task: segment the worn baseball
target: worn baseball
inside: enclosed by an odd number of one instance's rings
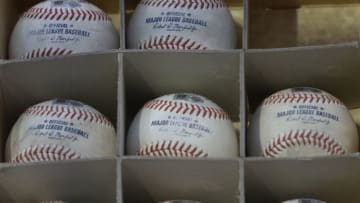
[[[116,141],[115,130],[113,126],[105,116],[95,109],[83,103],[72,100],[55,99],[49,101],[43,102],[30,107],[19,117],[12,129],[6,144],[6,160],[19,163],[28,162],[52,160],[62,160],[86,158],[93,158],[112,157],[116,155]]]
[[[107,14],[94,5],[83,0],[49,0],[39,3],[31,8],[22,15],[18,21],[12,33],[10,42],[9,51],[10,58],[18,58],[27,59],[50,56],[66,55],[76,53],[115,49],[119,47],[119,39],[118,34]]]
[[[324,91],[313,88],[302,87],[288,89],[277,92],[265,99],[256,111],[251,120],[248,138],[248,153],[252,156],[281,157],[315,156],[328,155],[338,155],[357,152],[359,148],[358,145],[358,133],[354,122],[346,106],[334,96]]]
[[[206,98],[199,95],[183,93],[184,94],[172,94],[163,96],[150,101],[144,105],[142,109],[137,114],[130,127],[127,140],[127,154],[136,155],[174,157],[236,157],[238,154],[238,141],[230,119],[226,112],[213,102]]]
[[[127,36],[127,44],[129,48],[138,49],[163,49],[186,50],[209,49],[231,49],[236,48],[237,37],[234,21],[228,9],[223,0],[180,0],[176,1],[170,0],[141,0],[131,18],[129,22]]]
[[[326,203],[326,202],[314,199],[291,199],[293,200],[289,200],[281,202],[282,203]]]

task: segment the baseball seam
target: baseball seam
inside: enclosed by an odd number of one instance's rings
[[[63,106],[55,105],[57,106],[47,105],[36,105],[31,107],[30,107],[25,111],[25,115],[40,116],[49,116],[66,119],[73,119],[81,121],[88,121],[100,124],[107,126],[112,127],[112,125],[110,121],[103,115],[99,113],[90,111],[85,109],[75,108],[67,106]]]
[[[34,145],[29,147],[25,149],[15,157],[12,161],[12,162],[17,163],[22,163],[38,161],[57,160],[65,160],[78,159],[81,157],[78,154],[69,148],[68,148],[54,144],[48,144],[44,145]]]
[[[219,108],[217,108],[195,104],[190,104],[182,102],[170,101],[164,100],[160,100],[156,99],[148,102],[144,105],[144,108],[152,110],[154,110],[166,112],[175,112],[179,114],[188,115],[194,115],[198,117],[208,118],[211,119],[228,120],[229,118],[228,114],[226,112]]]
[[[141,155],[165,157],[194,157],[198,158],[199,157],[206,157],[209,155],[206,153],[201,149],[193,145],[185,143],[185,142],[180,143],[179,141],[175,141],[167,140],[165,141],[161,140],[156,142],[153,142],[149,144],[144,146],[139,150],[138,155]]]
[[[156,7],[176,8],[198,9],[208,9],[221,8],[226,7],[226,6],[223,0],[143,0],[140,2],[140,6],[141,5]]]
[[[272,95],[267,98],[263,101],[263,105],[275,104],[288,103],[305,103],[305,102],[309,104],[313,103],[332,104],[342,104],[342,102],[338,100],[338,99],[334,97],[329,95],[305,93],[296,93],[298,94],[291,93],[287,93],[285,94],[278,94]]]
[[[311,130],[291,130],[290,132],[279,135],[279,136],[271,141],[269,145],[264,148],[264,155],[267,157],[275,157],[285,150],[292,147],[303,146],[308,146],[310,145],[322,149],[331,155],[336,155],[345,154],[346,150],[338,143],[337,143],[335,139],[331,138],[327,135],[325,133]]]
[[[52,20],[59,21],[63,20],[72,21],[109,21],[110,19],[107,15],[107,14],[100,10],[96,10],[77,8],[51,8],[33,7],[27,11],[23,14],[23,18],[33,19],[44,20]]]
[[[21,58],[24,59],[29,59],[42,57],[55,56],[69,55],[72,54],[73,51],[72,50],[57,48],[50,47],[48,48],[43,48],[35,49],[24,54],[25,55]]]
[[[185,39],[182,37],[167,35],[166,37],[162,35],[163,36],[156,36],[154,37],[150,36],[148,40],[143,40],[138,44],[138,48],[141,49],[165,49],[186,50],[190,50],[190,49],[194,50],[198,50],[203,49],[203,50],[208,49],[195,41],[189,39]]]

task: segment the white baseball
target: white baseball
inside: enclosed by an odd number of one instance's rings
[[[183,50],[206,49],[231,49],[236,48],[237,37],[234,21],[228,9],[223,0],[179,0],[175,1],[171,0],[141,0],[131,18],[128,26],[127,41],[129,48],[148,49],[179,49]]]
[[[21,58],[26,59],[50,56],[65,55],[76,53],[114,49],[119,48],[119,38],[116,30],[107,14],[94,5],[83,0],[48,0],[37,4],[23,14],[17,23],[12,33],[10,42],[9,51],[10,58]]]
[[[150,101],[144,105],[142,109],[140,110],[131,124],[128,135],[127,146],[127,150],[128,154],[135,154],[151,156],[182,157],[236,157],[238,154],[238,143],[236,135],[231,122],[227,114],[217,105],[211,101],[201,96],[193,94],[187,94],[172,94],[163,96]]]
[[[315,88],[303,88],[302,87],[288,89],[277,92],[265,99],[259,107],[251,120],[248,138],[248,153],[252,156],[281,157],[313,156],[322,155],[337,155],[356,152],[358,151],[358,135],[356,127],[347,108],[343,103],[333,96],[326,92]]]
[[[58,99],[43,102],[30,107],[19,117],[12,129],[6,144],[6,160],[14,162],[28,162],[50,160],[61,160],[85,158],[93,158],[112,157],[116,155],[116,140],[115,129],[107,118],[95,109],[87,105],[77,101]]]

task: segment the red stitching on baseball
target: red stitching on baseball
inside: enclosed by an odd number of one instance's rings
[[[275,104],[286,103],[305,103],[305,102],[310,104],[312,103],[335,104],[342,104],[342,102],[336,98],[330,95],[317,94],[307,93],[288,93],[284,94],[275,94],[270,96],[263,101],[263,105]]]
[[[194,115],[200,117],[212,119],[226,120],[230,119],[227,113],[223,110],[219,108],[204,106],[196,104],[189,104],[181,102],[174,102],[163,100],[156,99],[148,102],[143,107],[147,109],[154,110],[168,112],[174,112],[189,115]]]
[[[25,53],[22,57],[22,59],[29,59],[43,57],[56,56],[60,56],[69,55],[73,53],[73,51],[71,50],[66,49],[62,49],[58,48],[56,49],[52,47],[48,47],[50,48],[43,48],[35,49],[31,51]]]
[[[144,146],[139,150],[137,154],[143,156],[149,156],[170,157],[197,157],[195,158],[202,157],[206,157],[209,155],[206,153],[201,149],[197,147],[187,143],[183,142],[167,140],[165,141],[158,141]]]
[[[138,44],[138,48],[141,49],[164,49],[183,50],[198,50],[202,49],[203,50],[208,49],[202,45],[190,40],[191,39],[185,39],[182,37],[167,35],[166,37],[162,36],[158,37],[158,36],[153,37],[151,35],[148,40],[143,40]]]
[[[25,149],[15,157],[12,161],[12,162],[17,163],[23,163],[39,161],[58,160],[63,160],[78,159],[81,157],[78,154],[69,148],[68,148],[54,144],[48,144],[44,145],[37,145],[31,146]]]
[[[159,7],[178,8],[197,9],[208,9],[221,8],[226,7],[226,5],[223,0],[143,0],[139,3],[142,5],[150,6],[155,7]]]
[[[322,149],[331,155],[338,155],[345,154],[346,150],[338,143],[334,139],[329,137],[329,136],[319,132],[310,130],[294,130],[283,134],[279,136],[275,139],[271,141],[269,145],[265,147],[264,152],[265,157],[275,157],[285,150],[292,147],[313,145],[312,146]]]
[[[107,126],[112,127],[112,125],[110,121],[103,115],[99,113],[95,113],[90,111],[86,109],[81,109],[68,106],[61,106],[60,110],[57,105],[55,109],[54,110],[53,106],[47,105],[35,105],[30,107],[25,111],[25,115],[41,116],[56,115],[57,118],[62,118],[67,119],[67,118],[79,120],[84,121],[88,121],[93,122]]]
[[[63,21],[67,20],[73,21],[71,20],[79,21],[77,20],[86,21],[84,20],[91,21],[110,21],[110,19],[107,14],[100,10],[95,10],[79,8],[51,8],[33,7],[24,13],[22,17],[31,19],[48,20],[48,19],[58,21],[63,20]]]

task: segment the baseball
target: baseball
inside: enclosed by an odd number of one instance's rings
[[[9,50],[10,58],[16,58],[27,59],[50,56],[66,55],[74,53],[97,51],[112,49],[117,49],[119,46],[119,38],[116,30],[107,14],[94,5],[83,0],[48,0],[40,3],[31,8],[23,14],[17,23],[12,33],[10,41]]]
[[[315,88],[300,87],[283,90],[275,93],[265,99],[256,111],[251,120],[248,138],[248,153],[252,156],[281,157],[315,156],[328,155],[337,155],[358,152],[358,133],[354,122],[347,108],[343,103],[333,96],[326,92]]]
[[[136,155],[174,157],[235,157],[238,155],[238,141],[230,119],[225,111],[213,102],[202,96],[193,94],[184,93],[180,94],[172,94],[163,96],[150,101],[144,105],[142,109],[140,110],[131,124],[128,134],[127,143],[127,154]]]
[[[93,158],[112,157],[116,155],[116,142],[115,129],[107,118],[102,114],[93,108],[80,102],[72,100],[55,99],[49,101],[43,102],[30,107],[19,117],[12,129],[6,144],[6,160],[18,163],[51,160],[63,160],[85,158]]]
[[[231,49],[236,48],[236,28],[232,17],[228,9],[223,0],[180,0],[176,1],[168,0],[141,0],[131,18],[129,22],[127,36],[127,44],[129,48],[138,49],[163,49],[186,50],[209,49]]]

